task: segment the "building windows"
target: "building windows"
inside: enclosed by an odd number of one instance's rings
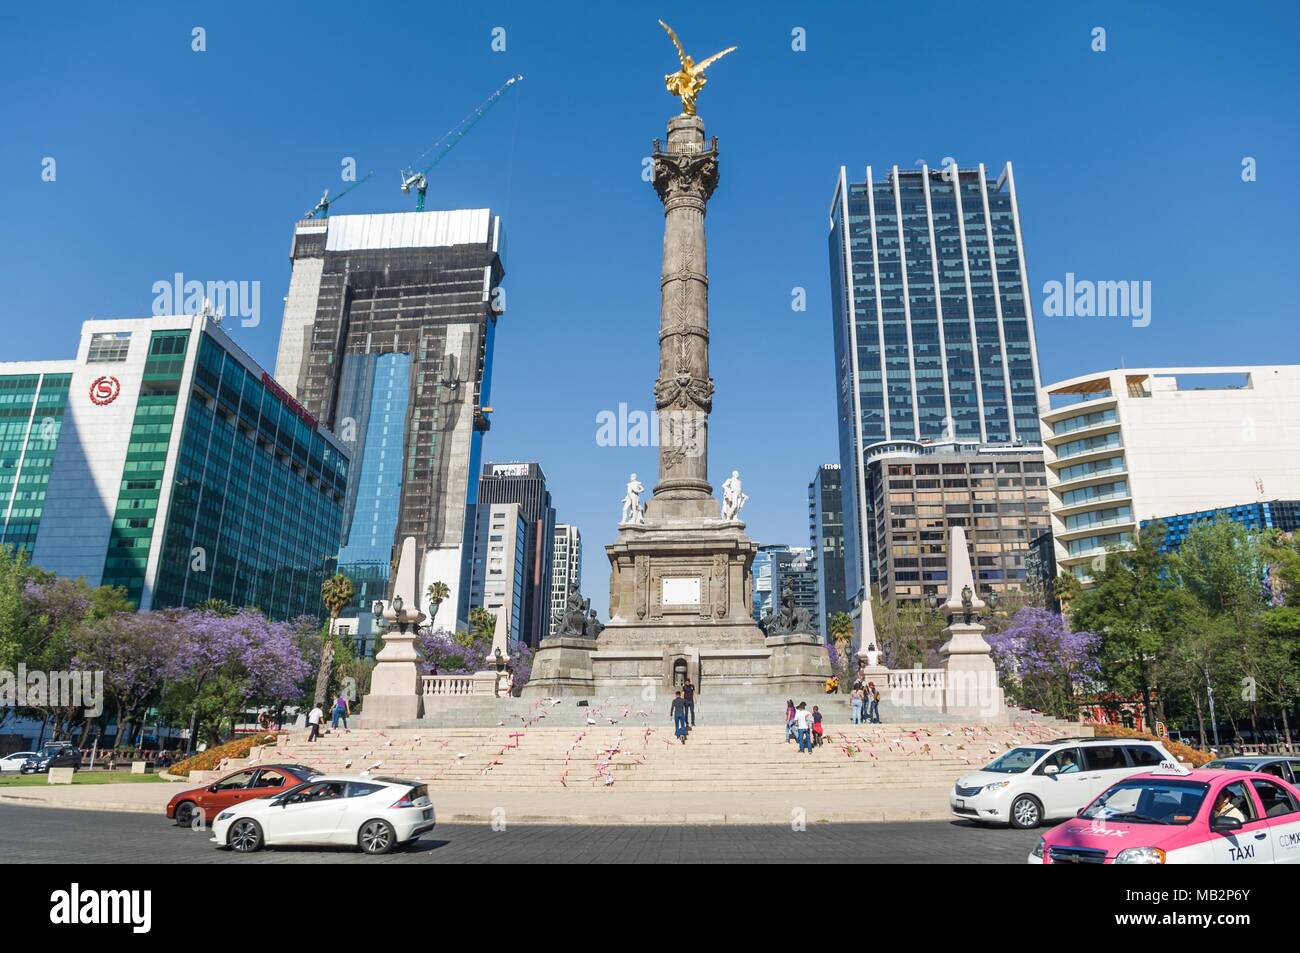
[[[1132,516],[1131,507],[1125,506],[1101,509],[1073,515],[1066,518],[1064,522],[1066,531],[1071,531],[1096,526],[1105,526],[1132,522]]]
[[[131,332],[109,332],[92,334],[87,359],[87,363],[117,363],[124,362],[127,358],[131,336]]]
[[[1121,442],[1120,434],[1116,432],[1072,441],[1060,445],[1056,450],[1056,456],[1058,460],[1063,460],[1073,456],[1119,446]]]
[[[1060,483],[1067,483],[1075,480],[1117,472],[1123,471],[1125,466],[1123,455],[1074,465],[1061,469],[1058,473]]]
[[[1061,506],[1067,507],[1090,502],[1096,502],[1114,498],[1127,497],[1129,492],[1127,480],[1120,480],[1107,483],[1099,484],[1065,492],[1061,497]]]

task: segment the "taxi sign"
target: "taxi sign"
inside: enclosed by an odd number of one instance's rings
[[[1176,761],[1162,760],[1157,768],[1151,773],[1186,775],[1190,774],[1190,770],[1186,768]]]

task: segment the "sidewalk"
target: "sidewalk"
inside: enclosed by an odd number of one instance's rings
[[[619,792],[616,787],[566,789],[549,792],[502,790],[449,791],[435,789],[431,792],[439,823],[486,823],[503,814],[507,824],[652,825],[790,824],[801,817],[805,823],[903,821],[949,819],[948,787],[940,788],[896,788],[853,791],[730,792],[726,791]],[[162,814],[167,801],[186,786],[175,784],[112,784],[15,788],[0,793],[0,804],[146,813]]]

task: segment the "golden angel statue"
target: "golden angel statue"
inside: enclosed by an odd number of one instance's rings
[[[683,105],[683,115],[696,116],[695,99],[707,82],[704,72],[709,66],[724,56],[736,50],[736,46],[729,47],[711,56],[697,64],[684,50],[676,34],[664,21],[660,20],[660,24],[668,34],[677,49],[682,68],[678,72],[665,75],[666,87],[670,93],[679,97]]]

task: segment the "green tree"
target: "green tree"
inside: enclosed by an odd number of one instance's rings
[[[490,644],[495,632],[496,620],[495,614],[483,608],[475,608],[470,611],[469,627],[466,631],[454,633],[453,639],[460,645],[467,648],[476,640],[486,639]]]
[[[872,601],[875,629],[874,643],[882,652],[886,664],[894,668],[908,668],[923,666],[935,659],[946,623],[941,614],[931,610],[923,603],[898,600],[885,604],[873,593]]]
[[[1178,623],[1165,651],[1165,673],[1173,685],[1186,685],[1199,712],[1201,691],[1217,687],[1215,698],[1226,712],[1239,711],[1247,716],[1258,732],[1262,686],[1277,677],[1274,647],[1263,629],[1264,597],[1263,582],[1268,573],[1261,535],[1223,517],[1194,525],[1179,548],[1168,556],[1168,571],[1175,588],[1170,601]],[[1179,661],[1199,670],[1199,681],[1192,671],[1179,680]]]
[[[1071,621],[1076,629],[1091,631],[1101,637],[1100,659],[1102,678],[1111,690],[1126,695],[1140,695],[1148,726],[1157,721],[1153,697],[1155,688],[1154,669],[1175,627],[1167,559],[1160,549],[1165,534],[1162,524],[1157,523],[1142,532],[1133,548],[1112,549],[1099,559],[1092,587],[1081,590],[1072,601]]]
[[[322,635],[322,650],[313,699],[315,707],[324,707],[330,690],[331,678],[333,671],[333,661],[336,650],[336,640],[333,634],[338,614],[351,603],[354,595],[354,587],[352,581],[343,573],[337,573],[322,584],[322,601],[329,615],[329,620]]]
[[[1289,716],[1300,701],[1300,533],[1274,535],[1264,546],[1264,553],[1269,563],[1269,606],[1263,614],[1263,630],[1271,646],[1264,664],[1268,674],[1260,684],[1261,690],[1280,710],[1287,744],[1291,744],[1292,729]]]

